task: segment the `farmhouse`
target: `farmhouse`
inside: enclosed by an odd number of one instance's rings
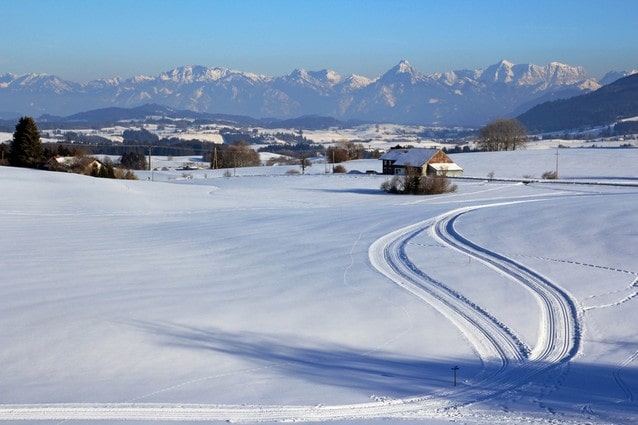
[[[93,172],[98,174],[104,166],[102,162],[92,157],[85,156],[81,157],[64,157],[54,156],[45,164],[45,168],[51,171],[66,171],[89,175]]]
[[[407,167],[413,167],[420,175],[457,176],[461,176],[464,170],[459,166],[440,149],[410,148],[405,148],[398,146],[391,149],[379,158],[383,161],[383,174],[400,175],[405,175]]]

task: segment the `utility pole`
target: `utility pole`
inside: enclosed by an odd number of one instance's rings
[[[219,168],[218,165],[217,148],[218,147],[214,147],[213,156],[212,168],[214,169],[218,169]]]
[[[453,386],[457,387],[457,372],[459,369],[458,365],[451,368],[452,371],[453,369]]]
[[[154,179],[151,162],[152,154],[151,149],[152,151],[152,145],[149,145],[149,152],[148,163],[149,171],[151,171],[151,181],[154,181]]]
[[[334,174],[335,162],[335,151],[333,148],[332,155],[332,171]]]
[[[559,177],[558,170],[559,172],[559,149],[557,146],[556,153],[556,162],[555,171],[556,177],[554,178],[558,179]]]

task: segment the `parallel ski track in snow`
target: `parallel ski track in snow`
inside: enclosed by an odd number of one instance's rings
[[[625,383],[621,375],[623,370],[627,367],[638,358],[638,351],[636,351],[631,355],[613,372],[613,376],[617,384],[621,389],[625,395],[627,401],[634,401],[634,395],[630,386]]]
[[[432,278],[410,261],[405,250],[414,237],[436,225],[438,219],[434,218],[397,230],[375,241],[370,249],[370,260],[374,267],[395,283],[431,305],[455,325],[468,340],[483,362],[485,372],[482,381],[492,381],[512,364],[521,364],[526,360],[529,350],[507,327],[470,300],[442,283]],[[492,391],[479,397],[465,398],[466,402],[476,401],[489,395]],[[447,246],[446,241],[441,242]]]
[[[540,335],[536,345],[531,353],[530,358],[537,365],[552,365],[567,361],[576,355],[580,346],[580,316],[578,312],[577,303],[572,296],[545,277],[533,270],[512,259],[480,246],[465,238],[456,231],[455,224],[458,219],[465,214],[476,209],[507,205],[512,203],[499,203],[459,209],[439,216],[433,230],[434,235],[437,240],[460,252],[467,254],[522,285],[534,294],[541,309],[541,324]]]
[[[580,341],[579,320],[575,304],[569,295],[541,275],[509,258],[482,247],[466,239],[457,232],[454,225],[458,218],[471,211],[480,208],[509,205],[515,202],[511,202],[458,209],[387,234],[376,241],[369,248],[370,263],[393,282],[431,305],[457,326],[474,348],[484,364],[484,370],[473,382],[425,396],[347,405],[323,406],[289,406],[152,403],[84,403],[0,405],[0,420],[130,420],[262,422],[319,421],[384,418],[407,418],[411,419],[450,418],[454,408],[487,399],[525,384],[538,374],[567,361],[577,353]],[[407,257],[406,248],[413,238],[426,231],[441,244],[473,257],[529,289],[536,296],[542,311],[542,329],[536,346],[531,350],[506,325],[464,296],[429,276]]]
[[[480,246],[463,237],[455,228],[456,221],[464,215],[480,208],[499,207],[533,201],[526,200],[494,203],[457,209],[391,233],[378,240],[371,246],[370,255],[372,264],[394,282],[430,304],[455,324],[472,345],[484,363],[485,372],[472,385],[459,390],[454,405],[470,404],[516,388],[530,381],[536,375],[568,361],[577,354],[580,344],[580,319],[576,303],[570,295],[545,277],[512,259]],[[528,289],[535,297],[541,310],[539,339],[532,350],[524,344],[513,331],[485,310],[443,283],[432,278],[410,261],[405,252],[405,248],[414,237],[426,231],[440,244],[472,257],[499,273]]]

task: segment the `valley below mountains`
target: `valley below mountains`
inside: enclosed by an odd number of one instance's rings
[[[274,77],[216,67],[190,66],[179,67],[156,76],[136,76],[128,79],[116,78],[77,83],[46,74],[0,74],[0,119],[24,115],[40,116],[44,114],[63,116],[98,108],[119,107],[129,108],[151,103],[163,105],[176,109],[264,118],[286,119],[308,115],[329,116],[337,119],[447,126],[479,126],[496,117],[514,117],[545,101],[567,98],[596,90],[624,73],[611,73],[599,81],[588,77],[583,68],[553,62],[544,66],[511,63],[505,60],[481,70],[460,70],[424,75],[404,60],[375,79],[354,75],[344,77],[331,70],[311,71],[298,69],[285,76]]]

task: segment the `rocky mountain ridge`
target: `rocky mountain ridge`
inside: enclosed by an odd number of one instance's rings
[[[352,119],[410,124],[478,126],[498,116],[515,116],[522,107],[529,108],[546,100],[565,98],[599,89],[600,83],[587,76],[583,68],[553,62],[547,65],[515,64],[504,60],[483,70],[460,70],[423,75],[405,59],[385,73],[373,79],[356,75],[342,76],[331,70],[312,71],[297,69],[287,75],[275,77],[217,67],[183,66],[152,76],[140,75],[126,79],[117,77],[80,83],[65,81],[53,75],[41,74],[0,74],[0,110],[32,115],[68,115],[81,111],[111,107],[134,107],[151,102],[183,110],[284,119],[308,115],[322,115],[344,120]]]

